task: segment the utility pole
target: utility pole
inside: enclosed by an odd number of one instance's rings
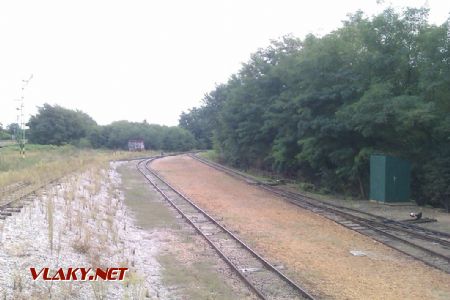
[[[24,159],[25,155],[25,149],[26,137],[25,130],[24,109],[24,92],[26,87],[29,83],[32,78],[33,78],[33,74],[31,74],[29,78],[26,80],[22,80],[23,84],[22,88],[21,89],[21,98],[16,100],[20,101],[20,107],[16,109],[20,112],[18,115],[18,121],[20,115],[20,121],[19,126],[20,132],[17,136],[17,140],[19,144],[20,149],[20,153]]]

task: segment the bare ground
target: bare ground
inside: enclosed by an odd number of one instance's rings
[[[123,204],[123,196],[117,188],[120,181],[116,171],[112,170],[94,170],[66,177],[58,184],[50,186],[29,197],[21,211],[0,222],[0,270],[0,295],[2,299],[103,299],[144,298],[151,295],[145,279],[145,274],[154,267],[151,254],[152,242],[150,236],[135,226],[127,208]],[[83,267],[89,268],[126,266],[130,269],[123,282],[107,282],[103,281],[91,282],[82,281],[50,282],[39,279],[33,282],[29,267],[41,268],[48,267],[52,270]]]
[[[450,213],[447,213],[443,208],[435,208],[427,206],[419,206],[412,202],[387,204],[375,201],[352,199],[343,199],[326,195],[303,192],[302,193],[322,201],[347,207],[356,209],[398,221],[411,220],[410,212],[423,212],[423,218],[435,219],[437,222],[416,223],[416,225],[430,229],[448,233],[450,233]],[[292,184],[288,184],[286,185],[281,185],[280,187],[289,191],[298,192],[296,185]]]
[[[288,274],[315,294],[322,298],[353,299],[450,299],[450,275],[427,266],[364,236],[340,226],[329,220],[304,210],[266,192],[204,165],[186,156],[163,158],[152,163],[152,167],[207,211],[218,218],[228,227],[237,233],[273,263],[284,265]],[[362,250],[368,255],[361,257],[354,256],[349,252],[353,250]]]
[[[196,232],[181,219],[149,185],[137,171],[132,163],[122,163],[112,163],[110,170],[93,170],[65,177],[60,183],[47,187],[36,195],[30,196],[20,211],[0,222],[0,299],[244,299],[255,299],[248,289]],[[32,281],[30,267],[40,268],[48,267],[52,270],[83,267],[91,268],[102,267],[129,267],[124,281],[86,281],[50,282],[40,279]]]
[[[125,194],[125,204],[130,210],[136,225],[153,236],[154,257],[157,261],[157,268],[150,274],[154,278],[159,278],[158,285],[154,284],[150,287],[153,291],[156,298],[165,299],[255,299],[255,297],[207,243],[151,186],[140,173],[136,170],[135,163],[128,163],[120,166],[119,171],[122,176],[122,188]]]

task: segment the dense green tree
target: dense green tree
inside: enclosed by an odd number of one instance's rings
[[[128,141],[132,139],[143,139],[146,148],[156,150],[179,151],[186,151],[195,148],[195,137],[188,131],[179,127],[175,127],[162,126],[153,124],[124,121],[117,121],[108,125],[99,127],[94,130],[89,137],[91,144],[97,148],[103,147],[115,149],[128,149]]]
[[[7,129],[3,128],[3,124],[1,122],[0,125],[0,140],[6,140],[11,138],[11,135]]]
[[[20,127],[18,123],[13,123],[9,124],[6,128],[6,129],[10,135],[15,135],[20,131]]]
[[[198,148],[205,149],[212,149],[214,136],[213,133],[214,129],[218,127],[219,118],[218,117],[224,103],[227,98],[227,86],[223,85],[218,85],[213,91],[205,95],[202,100],[203,106],[201,109],[197,108],[193,108],[186,113],[184,112],[180,115],[179,126],[187,130],[193,134],[197,142]]]
[[[195,140],[193,136],[186,130],[182,128],[173,126],[174,127],[165,127],[163,137],[161,149],[172,151],[186,151],[191,149],[195,147]]]
[[[257,50],[237,74],[232,75],[229,81],[208,94],[201,107],[191,109],[180,118],[180,125],[192,132],[198,141],[206,138],[213,141],[213,146],[226,162],[245,168],[250,167],[263,168],[312,182],[322,189],[368,197],[369,158],[372,153],[392,154],[410,160],[413,164],[413,195],[418,202],[445,206],[450,200],[450,163],[450,36],[449,21],[440,26],[427,23],[428,9],[409,8],[400,12],[390,9],[369,19],[361,12],[350,15],[340,28],[320,38],[310,35],[301,40],[289,36],[273,42],[265,49]]]
[[[32,116],[28,124],[30,128],[29,137],[31,143],[60,145],[69,143],[80,147],[108,148],[113,149],[128,149],[128,141],[132,139],[143,139],[147,149],[175,151],[186,151],[195,148],[196,144],[194,136],[186,129],[174,126],[172,127],[149,124],[145,121],[141,123],[137,122],[121,121],[117,121],[105,126],[98,126],[92,118],[86,114],[80,111],[71,110],[57,106],[52,106],[48,104],[44,104],[44,106],[39,108],[37,115]]]
[[[207,149],[212,147],[212,131],[209,126],[208,122],[209,118],[206,115],[206,110],[194,108],[187,113],[183,113],[180,115],[179,124],[180,127],[185,129],[192,133],[196,140],[199,148],[203,149]]]
[[[76,110],[76,111],[64,108],[57,105],[53,106],[45,104],[41,108],[39,106],[37,115],[31,117],[28,123],[29,129],[30,127],[28,138],[30,142],[40,144],[48,144],[59,145],[71,143],[77,143],[82,138],[88,135],[89,131],[97,126],[96,122],[88,115],[80,111]]]

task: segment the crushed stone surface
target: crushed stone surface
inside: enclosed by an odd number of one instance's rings
[[[208,299],[228,299],[227,295],[239,295],[240,299],[255,299],[255,297],[206,242],[157,194],[153,194],[152,198],[162,202],[161,207],[167,208],[166,214],[171,218],[176,228],[168,226],[158,226],[146,228],[139,226],[138,217],[135,208],[127,205],[124,189],[133,189],[124,185],[118,168],[127,162],[113,162],[107,170],[95,169],[79,174],[68,176],[58,183],[47,187],[25,201],[23,208],[0,222],[0,299],[189,299],[190,295],[208,295]],[[129,267],[124,281],[45,281],[41,279],[33,281],[30,270],[31,266],[39,270],[45,267],[50,268],[50,275],[60,268],[88,268]],[[167,266],[161,263],[161,257],[167,257],[172,270],[167,281]],[[152,218],[161,211],[149,211],[144,217]],[[143,180],[150,194],[152,191],[147,182]],[[141,201],[150,201],[145,196]],[[192,276],[202,277],[201,280]]]
[[[159,266],[155,258],[159,241],[164,238],[159,233],[149,233],[135,226],[129,210],[124,204],[123,194],[118,189],[121,179],[115,169],[116,165],[112,165],[108,172],[104,170],[97,174],[90,172],[72,176],[30,198],[21,211],[1,221],[0,266],[0,298],[5,299],[115,299],[157,298],[168,296],[169,292],[165,290],[157,275]],[[129,278],[122,282],[110,281],[85,282],[81,281],[54,281],[32,280],[30,269],[32,266],[38,270],[47,266],[52,270],[82,267],[91,268],[130,267],[125,278]]]

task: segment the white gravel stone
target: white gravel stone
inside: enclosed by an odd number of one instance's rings
[[[106,299],[133,299],[140,296],[147,296],[152,299],[165,298],[169,295],[160,282],[159,265],[155,258],[158,253],[158,242],[162,237],[155,232],[149,232],[135,226],[132,214],[124,204],[123,193],[118,190],[121,180],[115,168],[122,163],[111,163],[111,169],[102,173],[99,193],[91,196],[89,186],[96,177],[90,172],[68,177],[60,184],[50,187],[38,197],[27,203],[21,211],[0,222],[0,299],[20,299],[43,298],[51,294],[53,299],[62,299],[64,296],[71,299],[97,299],[100,293]],[[90,267],[94,265],[104,267],[129,267],[130,271],[126,274],[124,282],[84,282],[80,281],[62,282],[47,282],[40,279],[33,281],[29,267],[41,268],[48,267],[52,270],[71,267]],[[81,251],[74,248],[78,242],[86,243],[86,251]],[[53,219],[53,249],[51,249],[50,237],[52,232],[48,219]],[[64,198],[70,190],[74,188],[75,200]],[[53,208],[49,218],[49,207],[51,203]],[[118,199],[112,198],[113,195],[119,195]],[[107,191],[114,191],[111,195]]]

